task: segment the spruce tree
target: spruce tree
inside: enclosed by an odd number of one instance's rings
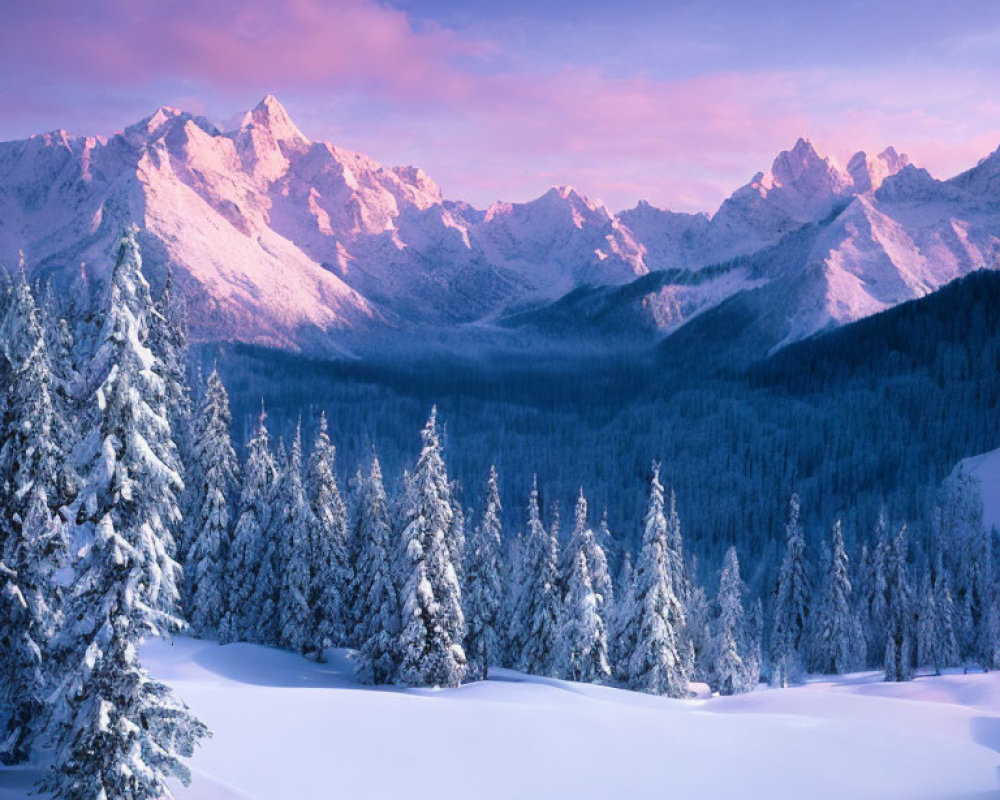
[[[214,368],[207,381],[200,405],[196,427],[200,432],[194,448],[195,468],[189,471],[189,480],[197,479],[198,485],[193,488],[193,509],[195,514],[189,526],[191,541],[186,560],[187,596],[187,610],[193,634],[205,637],[217,636],[226,610],[227,583],[233,519],[232,502],[235,497],[238,481],[238,466],[230,435],[231,417],[227,392],[217,372]]]
[[[311,562],[309,602],[314,617],[313,628],[317,640],[312,648],[319,654],[324,646],[342,646],[347,644],[353,621],[349,605],[349,597],[353,577],[348,551],[347,511],[336,480],[334,470],[335,451],[328,434],[326,415],[322,413],[320,419],[319,430],[309,462],[306,491],[311,511],[310,542]]]
[[[208,731],[172,693],[169,687],[150,678],[138,663],[138,646],[144,637],[162,635],[181,624],[177,619],[142,602],[149,567],[142,550],[131,543],[133,530],[115,528],[113,514],[107,513],[94,525],[92,541],[81,563],[71,591],[63,637],[68,654],[57,693],[54,720],[54,760],[38,788],[64,800],[92,800],[99,797],[120,800],[152,800],[172,796],[167,780],[174,777],[186,784],[191,776],[181,759],[191,756],[197,743]]]
[[[907,527],[904,523],[891,542],[886,561],[887,635],[885,653],[885,680],[890,681],[906,681],[912,679],[913,663],[913,604],[907,560]]]
[[[665,514],[663,488],[659,480],[659,468],[654,464],[647,511],[645,516],[642,549],[635,571],[635,597],[628,626],[635,630],[635,644],[628,661],[626,686],[634,690],[677,697],[685,697],[688,690],[688,676],[682,650],[681,633],[685,623],[683,609],[671,580],[671,559],[668,538],[668,520]]]
[[[310,532],[314,527],[301,476],[301,424],[296,429],[286,470],[277,498],[277,505],[280,516],[274,529],[279,538],[278,559],[280,566],[280,584],[277,603],[280,645],[297,653],[315,652],[323,645],[315,625],[315,618],[310,607],[312,549]]]
[[[180,522],[176,496],[183,486],[177,470],[177,455],[166,413],[161,363],[148,346],[151,324],[157,324],[133,228],[122,238],[111,280],[109,305],[103,319],[101,343],[90,366],[94,425],[82,447],[83,482],[77,516],[82,538],[89,542],[70,591],[62,634],[66,656],[60,666],[61,681],[55,697],[56,754],[42,789],[67,800],[87,800],[101,796],[139,800],[167,795],[167,776],[188,777],[180,760],[206,732],[164,685],[151,680],[138,665],[137,649],[144,637],[163,635],[181,626],[177,616],[179,567],[173,559],[174,544],[169,527]]]
[[[619,684],[628,680],[628,664],[635,647],[635,631],[628,626],[633,615],[633,608],[635,600],[634,585],[634,573],[630,551],[626,551],[622,559],[622,563],[617,580],[619,589],[616,595],[611,616],[609,642],[612,676]]]
[[[166,412],[162,365],[148,346],[151,325],[157,322],[144,274],[134,227],[122,237],[111,279],[109,303],[103,319],[100,344],[89,367],[90,384],[96,386],[88,400],[94,423],[80,448],[82,486],[78,501],[77,523],[88,532],[100,524],[108,524],[141,554],[144,572],[137,601],[166,613],[175,614],[179,600],[179,567],[173,557],[176,548],[172,533],[179,521],[178,493],[183,490],[177,454]]]
[[[503,600],[503,589],[499,563],[501,547],[501,517],[502,513],[496,469],[492,465],[486,484],[486,499],[482,518],[468,541],[466,560],[466,584],[464,594],[466,624],[465,650],[468,660],[468,678],[475,680],[487,680],[490,662],[497,663],[500,657],[499,634]]]
[[[254,606],[253,600],[261,573],[264,556],[265,533],[268,528],[277,473],[274,459],[270,451],[268,432],[265,423],[266,415],[262,409],[253,437],[247,445],[247,457],[244,465],[239,505],[239,518],[235,527],[228,560],[226,595],[227,608],[220,632],[220,641],[254,641],[261,609]],[[265,587],[268,592],[276,591],[276,586]]]
[[[563,586],[568,590],[570,578],[574,570],[577,553],[583,552],[589,577],[595,592],[599,611],[603,620],[607,620],[607,614],[613,601],[613,589],[605,552],[598,542],[594,531],[588,524],[588,509],[587,502],[581,486],[575,508],[574,526],[570,539],[563,553],[561,569]]]
[[[756,658],[743,604],[744,587],[740,576],[738,559],[735,547],[730,547],[727,552],[724,567],[721,574],[718,598],[718,616],[716,627],[713,668],[710,673],[712,688],[723,696],[752,691],[756,688],[760,670]]]
[[[369,477],[360,484],[357,517],[362,547],[356,566],[356,584],[358,596],[358,627],[352,638],[358,643],[356,675],[363,684],[384,684],[392,681],[396,671],[398,642],[400,631],[400,612],[397,593],[393,582],[392,535],[389,504],[384,487],[380,464],[377,455],[372,459]]]
[[[451,560],[448,539],[453,520],[451,492],[437,428],[436,409],[432,409],[429,419],[422,432],[423,448],[412,475],[411,505],[406,516],[407,522],[402,535],[404,578],[401,582],[402,627],[400,645],[400,659],[397,678],[401,684],[414,686],[456,686],[461,683],[467,665],[462,645],[464,622],[458,578]]]
[[[29,760],[40,730],[46,701],[46,680],[43,671],[43,650],[47,643],[34,610],[30,606],[17,582],[18,574],[0,561],[0,709],[3,713],[4,727],[0,732],[0,762],[8,765],[19,764]]]
[[[802,668],[802,645],[808,622],[809,585],[805,553],[805,543],[799,520],[800,508],[798,494],[793,494],[789,506],[789,516],[786,528],[786,550],[779,573],[771,643],[772,653],[773,681],[783,688],[790,681],[798,678]]]
[[[558,543],[551,531],[547,531],[542,523],[537,478],[530,493],[527,511],[527,524],[520,550],[519,578],[511,623],[511,644],[518,668],[529,674],[551,676],[555,674],[559,635],[560,598],[558,584]]]
[[[53,378],[43,330],[36,305],[23,270],[2,326],[2,343],[6,377],[3,384],[0,424],[0,558],[10,560],[10,549],[16,546],[34,486],[41,489],[53,512],[69,501],[71,480],[66,468],[66,458],[60,446],[59,424],[51,392]]]
[[[595,592],[588,573],[586,554],[578,547],[569,579],[561,632],[561,647],[558,671],[564,679],[589,683],[605,681],[610,676],[605,626],[599,610],[599,595]]]
[[[164,289],[152,308],[149,341],[150,349],[161,365],[161,373],[163,381],[165,414],[177,449],[178,470],[185,481],[186,489],[179,498],[179,505],[185,517],[195,516],[198,509],[198,487],[202,479],[196,474],[189,474],[188,467],[196,462],[190,386],[187,378],[188,348],[186,307],[173,288],[173,269],[168,265]],[[177,548],[178,557],[182,562],[190,546],[188,535],[193,532],[190,525],[175,524],[171,529]]]
[[[840,519],[834,523],[830,564],[813,620],[814,631],[811,664],[812,670],[823,673],[842,674],[861,668],[865,662],[865,646],[862,628],[854,613],[852,605],[852,588],[848,571],[848,558],[844,545]]]

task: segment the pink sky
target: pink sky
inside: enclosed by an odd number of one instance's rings
[[[222,119],[273,92],[307,135],[364,152],[385,163],[411,163],[424,167],[450,196],[484,205],[496,199],[527,200],[555,183],[568,183],[620,210],[641,198],[677,210],[714,210],[720,200],[802,135],[842,162],[859,148],[875,153],[890,143],[941,178],[967,168],[1000,145],[1000,103],[994,100],[1000,74],[1000,9],[989,3],[953,3],[947,8],[915,0],[901,13],[899,3],[840,3],[828,9],[770,0],[751,5],[730,0],[713,4],[625,2],[611,14],[605,2],[547,3],[430,0],[389,5],[369,0],[218,0],[94,0],[86,4],[45,0],[6,8],[0,36],[0,138],[16,138],[60,126],[77,133],[112,132],[167,103]]]

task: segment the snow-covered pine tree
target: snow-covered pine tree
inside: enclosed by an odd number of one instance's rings
[[[889,549],[889,534],[885,508],[880,510],[874,534],[874,544],[872,548],[863,548],[859,566],[859,582],[857,604],[857,612],[865,637],[868,666],[880,666],[885,649],[886,593],[886,560]]]
[[[265,554],[265,534],[269,526],[271,508],[277,477],[277,470],[270,450],[268,433],[265,423],[266,415],[262,409],[254,434],[247,446],[247,457],[244,465],[239,506],[239,516],[234,532],[228,560],[226,596],[227,608],[220,630],[220,642],[254,641],[261,609],[254,606],[253,600],[262,571],[262,564]],[[277,586],[263,587],[267,593],[276,593]]]
[[[337,483],[334,470],[335,450],[329,438],[325,412],[320,415],[319,429],[309,462],[306,484],[306,492],[311,511],[310,541],[311,563],[309,602],[313,616],[313,628],[317,639],[312,648],[319,656],[325,646],[342,646],[347,643],[352,620],[348,597],[353,577],[348,552],[347,510]]]
[[[161,374],[164,384],[164,400],[166,415],[178,453],[179,472],[186,483],[186,489],[179,498],[179,505],[185,518],[194,515],[198,508],[197,487],[201,478],[188,475],[188,465],[195,462],[195,440],[192,425],[191,393],[187,373],[189,349],[187,331],[186,306],[175,291],[173,270],[168,264],[165,284],[161,295],[154,304],[150,326],[149,347],[161,364]],[[190,526],[175,525],[171,528],[177,547],[178,560],[182,562],[190,546],[188,535],[191,531]]]
[[[630,551],[625,551],[617,580],[618,590],[615,599],[611,616],[609,643],[612,675],[617,682],[624,683],[628,678],[628,664],[635,647],[635,631],[628,626],[632,618],[635,599],[634,586],[634,573]]]
[[[451,484],[451,492],[453,504],[452,513],[452,519],[447,535],[447,541],[449,553],[460,587],[464,592],[465,584],[465,569],[464,562],[467,543],[466,538],[466,521],[465,514],[462,504],[462,486],[460,481],[454,480]]]
[[[4,719],[4,727],[0,733],[0,762],[9,765],[23,763],[29,759],[40,728],[45,705],[46,681],[42,670],[43,658],[43,647],[47,646],[37,620],[17,582],[17,573],[0,561],[0,719]]]
[[[685,609],[684,641],[689,649],[689,679],[699,681],[707,681],[715,660],[714,639],[712,632],[712,605],[703,586],[691,585]]]
[[[526,529],[520,548],[519,583],[517,587],[510,632],[510,642],[517,665],[523,672],[536,675],[550,676],[554,674],[559,643],[559,628],[560,600],[558,584],[558,543],[551,531],[546,531],[542,521],[536,478],[528,500]]]
[[[812,618],[813,633],[810,665],[813,670],[822,673],[842,674],[861,668],[866,660],[864,636],[860,623],[853,610],[848,558],[844,544],[841,523],[839,519],[833,524],[832,547],[828,573],[825,577],[820,598]]]
[[[743,602],[744,587],[740,576],[738,559],[735,547],[729,547],[720,579],[718,599],[718,617],[716,623],[713,666],[710,672],[710,682],[712,689],[722,695],[729,695],[753,691],[757,686],[760,670],[755,658],[754,649],[747,623]]]
[[[588,574],[595,593],[599,611],[605,624],[613,599],[613,589],[606,554],[598,542],[594,531],[588,524],[588,505],[581,486],[574,511],[574,527],[561,559],[561,582],[568,595],[570,578],[575,569],[576,554],[582,552],[585,558]]]
[[[659,466],[654,464],[651,478],[649,502],[645,517],[642,549],[635,571],[635,597],[628,626],[635,630],[635,647],[629,659],[626,686],[634,690],[683,698],[688,693],[688,677],[682,652],[681,632],[685,623],[683,608],[672,584],[668,523],[664,510],[663,488],[659,480]]]
[[[672,488],[669,495],[669,505],[665,512],[667,523],[667,544],[671,577],[671,583],[677,596],[681,600],[682,604],[686,602],[689,590],[689,582],[685,566],[681,520],[677,510],[675,493]]]
[[[2,388],[2,417],[0,427],[0,558],[10,562],[10,550],[17,545],[21,525],[26,515],[33,486],[41,488],[53,512],[69,501],[70,482],[65,469],[66,459],[60,445],[57,416],[51,394],[52,374],[43,330],[32,293],[23,268],[2,326],[2,344],[7,376]]]
[[[193,634],[204,637],[217,636],[226,610],[226,593],[233,517],[232,504],[238,484],[238,466],[230,435],[231,416],[227,392],[217,372],[214,368],[209,376],[201,400],[196,427],[200,433],[194,447],[194,468],[188,471],[189,480],[197,480],[199,484],[193,488],[193,516],[188,527],[192,534],[186,561],[187,612]]]
[[[505,556],[506,578],[503,582],[502,631],[501,643],[502,651],[500,659],[501,665],[508,668],[517,668],[520,660],[519,640],[515,625],[517,604],[523,582],[524,566],[524,535],[520,529],[508,543]]]
[[[302,465],[301,424],[296,429],[287,463],[276,494],[275,509],[278,515],[272,528],[273,534],[277,541],[277,563],[280,567],[277,601],[278,641],[282,647],[297,653],[305,653],[322,645],[315,625],[315,619],[309,605],[311,586],[310,564],[312,560],[310,532],[314,524],[304,490],[301,472]]]
[[[435,407],[422,431],[423,448],[412,474],[411,504],[402,537],[404,577],[401,583],[402,626],[397,680],[406,686],[458,686],[464,677],[466,660],[462,645],[464,626],[459,582],[451,560],[448,540],[453,514],[451,492],[437,428]]]
[[[137,647],[145,636],[164,635],[182,625],[177,616],[179,568],[173,559],[174,545],[169,526],[178,523],[177,492],[184,488],[177,470],[177,456],[166,414],[161,363],[148,346],[150,324],[157,324],[133,227],[122,237],[110,284],[109,305],[103,319],[101,343],[90,366],[91,404],[95,424],[81,447],[84,482],[78,500],[77,524],[89,545],[77,569],[62,628],[65,659],[60,665],[61,681],[54,700],[55,757],[42,789],[67,800],[84,800],[104,796],[132,800],[144,800],[169,795],[165,780],[171,775],[185,779],[188,773],[180,760],[206,732],[165,686],[149,679],[138,664]]]
[[[47,693],[48,670],[52,669],[55,654],[52,639],[61,621],[61,592],[55,577],[68,547],[64,524],[58,516],[51,516],[43,487],[39,484],[32,487],[25,517],[10,555],[10,567],[0,564],[7,572],[0,576],[0,583],[5,583],[0,620],[0,707],[9,709],[5,731],[0,732],[0,759],[7,763],[19,763],[28,757],[43,728],[42,714]]]
[[[800,507],[798,495],[793,493],[789,505],[789,516],[786,528],[786,551],[779,571],[771,645],[772,681],[783,688],[791,681],[797,680],[802,668],[802,645],[808,622],[809,586],[807,567],[805,559],[805,542],[799,520]]]
[[[392,579],[393,561],[392,533],[389,504],[384,487],[380,463],[374,454],[369,475],[359,486],[357,521],[362,547],[356,566],[356,590],[358,594],[358,627],[352,638],[358,643],[356,674],[361,683],[384,684],[392,681],[396,670],[398,645],[400,630],[400,612],[397,593]]]
[[[97,797],[119,800],[152,800],[172,796],[168,778],[177,778],[186,784],[191,776],[181,759],[191,756],[196,745],[209,732],[163,684],[151,679],[138,662],[138,646],[144,637],[162,635],[180,625],[180,621],[144,602],[150,565],[142,548],[133,545],[134,531],[128,523],[116,530],[113,513],[107,513],[94,525],[91,543],[79,565],[67,607],[67,623],[61,634],[68,654],[56,696],[53,724],[53,762],[38,788],[64,800],[92,800]]]
[[[173,557],[176,548],[172,533],[180,519],[178,495],[183,489],[177,453],[166,412],[162,364],[149,347],[150,325],[158,325],[136,238],[134,226],[121,238],[111,279],[108,306],[102,321],[100,344],[90,364],[88,385],[95,386],[88,402],[94,423],[78,451],[82,486],[77,502],[77,522],[87,535],[98,525],[108,525],[139,553],[142,570],[136,601],[173,616],[179,603],[180,568]]]
[[[907,560],[907,527],[905,523],[891,541],[886,560],[886,598],[887,608],[885,662],[885,680],[890,681],[906,681],[912,679],[913,665],[913,604]]]
[[[503,590],[500,568],[502,506],[500,501],[498,479],[495,467],[491,466],[487,480],[483,515],[468,541],[466,557],[466,583],[464,593],[466,626],[465,649],[468,661],[467,679],[487,680],[490,662],[497,663],[500,656],[499,636],[503,599]]]
[[[557,670],[564,679],[590,683],[601,682],[610,677],[610,670],[605,626],[599,610],[598,595],[594,590],[588,573],[586,556],[582,548],[578,548],[572,569],[567,580],[567,594],[562,617],[561,646]]]

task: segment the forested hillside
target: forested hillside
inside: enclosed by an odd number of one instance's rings
[[[664,481],[675,488],[687,535],[696,551],[716,564],[728,544],[736,542],[751,556],[762,555],[781,537],[784,498],[798,490],[809,536],[819,535],[832,515],[842,514],[849,544],[873,526],[883,500],[894,518],[907,519],[917,528],[925,521],[935,488],[959,459],[1000,445],[997,399],[1000,394],[1000,275],[980,271],[920,300],[788,348],[738,373],[724,356],[697,364],[692,332],[685,328],[666,340],[657,358],[569,360],[486,364],[456,361],[391,364],[310,361],[247,346],[205,350],[200,355],[208,368],[216,359],[233,396],[237,442],[245,441],[264,397],[275,429],[289,436],[300,413],[307,430],[321,408],[328,414],[341,470],[347,470],[377,444],[390,483],[413,458],[415,432],[435,401],[446,430],[446,449],[453,474],[467,487],[479,486],[491,461],[502,474],[501,492],[512,524],[520,525],[523,499],[537,471],[547,507],[558,502],[565,513],[582,484],[596,509],[607,507],[613,534],[630,548],[636,543],[648,466],[654,458],[662,459]]]

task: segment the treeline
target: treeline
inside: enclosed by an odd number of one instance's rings
[[[198,637],[278,646],[320,660],[331,645],[353,648],[358,679],[371,685],[448,686],[486,678],[491,665],[683,698],[696,680],[725,695],[753,690],[762,679],[783,686],[810,672],[837,673],[880,667],[890,680],[907,680],[917,670],[961,666],[990,669],[1000,664],[1000,623],[993,534],[984,530],[976,484],[962,474],[949,481],[929,524],[912,539],[906,526],[880,522],[851,546],[836,520],[820,545],[806,538],[798,495],[774,515],[785,518],[783,542],[755,563],[756,589],[744,583],[734,536],[717,565],[707,566],[686,550],[678,504],[655,462],[633,491],[641,494],[634,530],[612,535],[606,514],[591,514],[583,488],[577,491],[572,520],[563,525],[556,502],[545,502],[535,479],[520,513],[505,512],[498,469],[481,464],[482,490],[475,499],[452,479],[445,446],[435,409],[422,429],[419,455],[389,487],[374,447],[345,486],[338,478],[327,417],[318,414],[307,446],[300,425],[274,445],[260,408],[241,464],[234,446],[228,392],[217,370],[190,377],[184,307],[168,285],[155,301],[143,273],[134,231],[122,238],[103,307],[85,319],[69,319],[49,291],[33,291],[23,273],[6,298],[0,443],[0,715],[3,760],[15,764],[40,754],[51,764],[41,787],[62,798],[151,798],[164,795],[167,776],[187,777],[182,761],[207,731],[167,689],[143,672],[136,651],[143,638],[189,629]]]

